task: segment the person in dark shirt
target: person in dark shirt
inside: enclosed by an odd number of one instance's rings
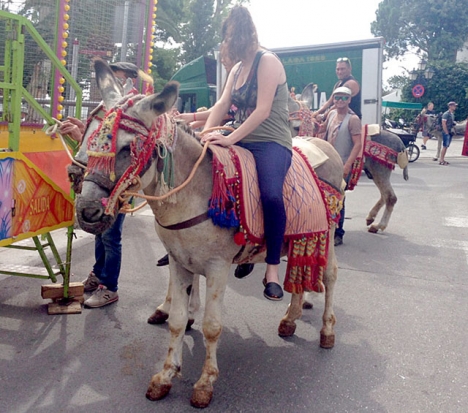
[[[454,113],[458,105],[456,102],[452,101],[448,103],[448,109],[442,116],[442,133],[443,145],[440,156],[440,160],[439,165],[449,165],[449,162],[445,161],[445,157],[448,147],[450,146],[453,134],[453,128],[455,125]]]
[[[337,58],[336,67],[336,73],[339,80],[333,87],[333,91],[339,87],[346,87],[352,91],[352,99],[349,107],[360,119],[362,118],[361,107],[361,93],[359,84],[352,74],[352,67],[350,59],[346,57]],[[326,112],[333,107],[333,93],[328,100],[314,115],[319,120],[324,120]]]
[[[425,150],[427,141],[430,139],[433,127],[435,127],[435,122],[437,113],[434,109],[434,103],[430,101],[422,111],[420,115],[422,126],[423,144],[421,145],[421,149]]]

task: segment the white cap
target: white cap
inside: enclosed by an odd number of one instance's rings
[[[347,87],[341,86],[343,87],[339,87],[333,91],[333,95],[338,94],[338,93],[345,94],[351,96],[352,94],[351,90]]]

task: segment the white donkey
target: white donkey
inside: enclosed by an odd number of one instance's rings
[[[366,222],[369,232],[376,233],[379,231],[384,231],[387,227],[395,205],[397,201],[397,197],[391,184],[391,175],[392,171],[391,167],[384,164],[381,160],[370,155],[365,157],[364,170],[369,178],[373,180],[379,191],[380,195],[379,199],[369,212],[366,218]],[[313,102],[315,85],[311,83],[304,88],[301,94],[301,102],[289,99],[289,108],[291,119],[291,126],[293,134],[297,134],[302,126],[304,119],[310,120],[310,110]],[[399,153],[405,150],[405,146],[400,138],[395,134],[386,130],[382,129],[379,134],[371,136],[371,141],[381,144],[395,152]],[[374,224],[378,213],[385,206],[383,214],[379,223]],[[408,167],[406,166],[403,171],[403,178],[408,181]],[[317,130],[312,134],[307,136],[317,136]]]
[[[194,136],[172,123],[166,112],[170,111],[177,98],[179,84],[172,82],[166,85],[160,94],[122,99],[122,91],[106,62],[97,59],[95,66],[97,83],[106,106],[110,109],[88,147],[88,151],[95,151],[95,157],[90,159],[76,207],[78,221],[83,229],[92,233],[100,233],[110,226],[120,206],[120,195],[139,186],[146,195],[160,195],[149,200],[155,219],[156,230],[170,257],[170,305],[168,321],[171,339],[163,369],[151,379],[146,395],[151,400],[161,399],[170,392],[173,377],[181,371],[183,339],[188,320],[189,295],[196,273],[206,277],[206,302],[202,326],[206,348],[206,357],[201,376],[194,386],[191,402],[195,407],[207,407],[213,395],[213,385],[219,374],[216,354],[217,346],[222,330],[222,304],[230,268],[240,248],[234,241],[235,230],[215,226],[207,217],[207,203],[212,193],[213,182],[211,157]],[[325,291],[325,305],[319,344],[325,348],[333,348],[335,336],[334,329],[333,294],[337,273],[337,264],[333,245],[334,225],[330,226],[328,248],[328,259],[323,276]],[[331,145],[316,138],[313,142],[328,155],[328,160],[315,169],[317,176],[337,188],[341,187],[343,170],[341,159]],[[290,305],[279,326],[279,335],[285,336],[293,335],[296,327],[295,321],[302,315],[302,294],[293,293]],[[167,196],[160,193],[164,184],[160,179],[164,164],[169,158],[169,152],[172,158],[174,186],[177,191],[175,202],[169,202]],[[264,253],[253,257],[252,262],[264,262]],[[155,137],[156,147],[146,146]]]

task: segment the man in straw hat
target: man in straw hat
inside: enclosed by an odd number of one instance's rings
[[[85,307],[98,308],[116,302],[119,298],[118,291],[118,281],[121,267],[122,251],[122,233],[125,214],[119,213],[112,226],[103,233],[95,236],[95,262],[92,270],[88,276],[83,282],[84,286],[84,292],[93,294],[84,302]],[[146,93],[153,93],[153,81],[151,77],[140,70],[134,64],[127,62],[117,62],[109,65],[117,79],[122,85],[126,94],[138,94],[139,92],[136,87],[138,79],[141,79],[147,83]],[[85,129],[85,125],[78,119],[69,116],[66,121],[61,124],[59,131],[63,135],[67,134],[75,140],[81,142]],[[95,110],[91,116],[99,116],[102,110]]]

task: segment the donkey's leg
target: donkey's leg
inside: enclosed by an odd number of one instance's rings
[[[302,316],[302,312],[303,294],[292,294],[290,303],[287,310],[285,315],[282,319],[278,328],[278,332],[279,336],[283,337],[287,337],[291,336],[295,333],[296,325],[295,321]]]
[[[189,306],[189,316],[187,325],[186,329],[189,330],[194,322],[196,313],[199,311],[200,305],[200,275],[195,273],[194,277],[191,291],[190,295]]]
[[[161,324],[165,323],[169,316],[171,305],[172,298],[171,289],[171,283],[169,282],[168,288],[164,302],[158,306],[153,314],[148,318],[147,322],[150,324]]]
[[[305,309],[313,309],[313,296],[311,292],[305,292],[303,296],[302,308]]]
[[[203,331],[206,349],[206,357],[201,376],[194,387],[191,399],[191,405],[200,408],[208,407],[213,395],[213,384],[218,377],[219,371],[217,363],[217,344],[222,331],[222,305],[229,271],[230,267],[230,263],[223,263],[207,270],[206,277],[206,295],[205,312],[203,322]]]
[[[198,311],[200,307],[200,290],[199,285],[200,275],[196,274],[193,281],[190,295],[189,308],[189,317],[186,330],[192,329],[191,328],[194,323],[195,315]],[[150,324],[163,324],[168,319],[170,310],[171,302],[171,285],[169,282],[168,289],[164,302],[158,306],[154,313],[148,318],[147,322]]]
[[[172,378],[180,372],[182,361],[182,348],[183,340],[188,319],[188,307],[190,290],[193,280],[193,274],[189,272],[173,260],[170,263],[170,289],[172,293],[171,298],[171,307],[168,321],[170,333],[170,343],[168,353],[162,371],[152,377],[146,395],[149,400],[159,400],[166,396],[169,392],[172,386]]]
[[[335,227],[332,225],[329,238],[328,261],[327,266],[324,272],[323,281],[325,288],[325,301],[323,317],[322,316],[323,324],[320,334],[320,346],[323,348],[331,348],[334,346],[335,340],[334,326],[336,322],[333,307],[333,300],[334,288],[337,278],[338,266],[335,253],[334,238]]]
[[[371,225],[374,221],[378,213],[384,204],[384,200],[382,195],[374,206],[369,212],[366,218],[366,224],[367,226]]]
[[[378,203],[381,208],[384,203],[385,205],[384,212],[380,221],[377,225],[375,223],[369,227],[368,231],[373,233],[377,233],[379,229],[383,231],[386,229],[395,205],[397,201],[397,198],[395,194],[390,181],[391,175],[391,170],[385,167],[386,166],[379,165],[373,173],[374,181],[380,192],[381,198]]]

